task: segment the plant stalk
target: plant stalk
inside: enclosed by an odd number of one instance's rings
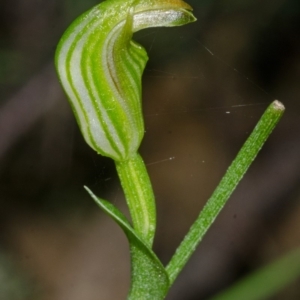
[[[124,161],[116,162],[116,167],[126,199],[132,219],[134,229],[144,242],[151,248],[153,243],[156,225],[156,214],[155,201],[152,187],[145,165],[140,155],[137,152],[131,159]]]

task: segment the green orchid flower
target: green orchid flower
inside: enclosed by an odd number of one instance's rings
[[[87,143],[99,154],[110,157],[116,161],[123,161],[132,157],[137,151],[144,134],[144,129],[141,100],[141,77],[148,59],[147,53],[143,47],[132,40],[133,33],[145,28],[161,26],[177,26],[186,24],[196,20],[191,12],[192,8],[182,0],[151,0],[137,1],[111,0],[105,1],[86,12],[73,22],[61,39],[56,52],[56,67],[62,85],[68,97],[82,133]]]

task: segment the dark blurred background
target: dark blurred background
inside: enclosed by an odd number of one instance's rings
[[[171,256],[263,112],[274,99],[280,99],[288,110],[225,208],[172,288],[168,300],[186,300],[207,299],[217,292],[233,284],[240,278],[265,265],[300,245],[300,122],[300,2],[296,0],[212,0],[190,1],[198,22],[180,28],[143,30],[135,35],[135,39],[145,46],[150,57],[143,79],[143,103],[146,127],[146,133],[140,151],[148,167],[157,200],[158,226],[154,249],[163,262],[167,263]],[[99,210],[83,189],[86,184],[99,196],[110,201],[126,212],[126,207],[113,162],[94,153],[84,142],[55,74],[53,60],[56,45],[63,32],[74,18],[98,2],[91,0],[1,0],[0,5],[0,290],[0,300],[106,300],[125,299],[129,285],[129,254],[127,242],[121,230]],[[299,280],[271,299],[300,299]]]

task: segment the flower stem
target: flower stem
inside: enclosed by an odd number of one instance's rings
[[[214,192],[185,237],[177,249],[176,252],[167,266],[166,269],[169,275],[170,283],[172,284],[195,250],[197,246],[222,209],[258,153],[268,137],[271,133],[282,116],[285,109],[282,103],[276,100],[268,107],[251,134],[239,152]]]
[[[150,180],[144,163],[140,155],[137,152],[136,155],[126,161],[116,162],[116,167],[130,212],[134,228],[136,232],[147,245],[151,248],[155,232],[156,224],[156,217],[155,200]]]

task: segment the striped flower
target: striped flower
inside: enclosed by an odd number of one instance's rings
[[[148,58],[145,49],[130,39],[133,33],[144,28],[162,26],[177,26],[195,21],[189,5],[180,0],[107,0],[88,11],[74,21],[61,38],[56,53],[56,67],[62,85],[67,95],[82,133],[87,143],[98,153],[118,161],[129,159],[137,150],[141,142],[144,133],[144,129],[141,104],[141,76]]]

